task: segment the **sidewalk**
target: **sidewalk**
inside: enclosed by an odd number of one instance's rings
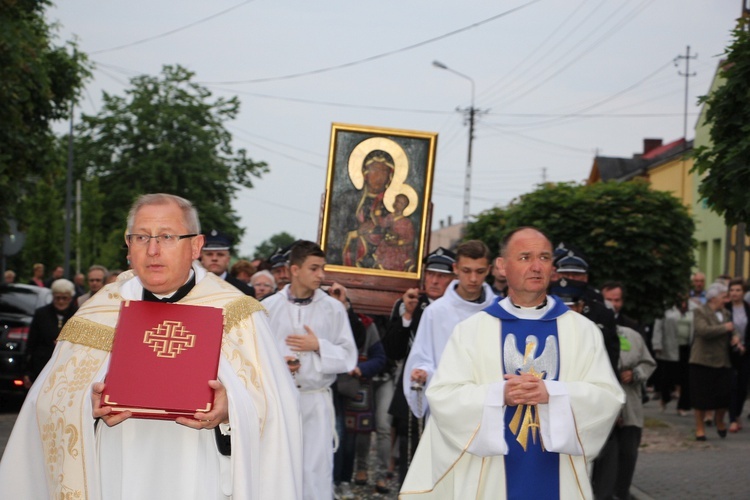
[[[719,438],[715,426],[706,428],[707,442],[696,442],[694,436],[694,415],[680,417],[675,410],[675,402],[671,402],[664,413],[660,412],[658,401],[651,401],[645,405],[646,423],[630,494],[637,500],[698,498],[745,499],[750,497],[750,421],[746,418],[748,406],[743,416],[743,430],[735,434],[730,434],[724,439]]]

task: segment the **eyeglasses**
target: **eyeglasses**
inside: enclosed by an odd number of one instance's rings
[[[152,236],[144,234],[129,234],[125,236],[128,243],[138,246],[144,247],[149,245],[151,239],[155,239],[159,245],[165,248],[176,246],[180,240],[197,236],[199,234],[189,234],[181,235],[163,234]]]

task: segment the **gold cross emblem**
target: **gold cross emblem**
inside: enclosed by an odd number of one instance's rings
[[[151,346],[157,357],[168,358],[174,358],[185,350],[194,346],[195,340],[195,335],[190,333],[183,325],[180,321],[166,320],[151,330],[146,330],[143,342]]]

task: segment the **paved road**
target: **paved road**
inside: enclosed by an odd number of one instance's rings
[[[680,417],[672,407],[663,413],[659,411],[658,401],[646,404],[647,423],[631,492],[637,500],[694,498],[699,499],[750,499],[750,425],[750,420],[744,419],[745,429],[737,434],[731,434],[725,439],[720,439],[714,428],[707,428],[708,442],[698,442],[694,441],[694,428],[692,416]],[[4,450],[9,435],[16,417],[17,406],[7,404],[0,407],[0,456]],[[358,499],[395,499],[397,494],[381,495],[374,493],[371,486],[354,486],[354,491]]]
[[[707,442],[696,442],[694,436],[694,421],[692,415],[684,417],[677,415],[673,401],[664,413],[660,412],[658,402],[652,401],[646,405],[647,423],[631,492],[638,500],[661,499],[685,499],[689,498],[704,499],[714,498],[729,499],[750,499],[750,421],[743,416],[744,430],[721,439],[717,434],[715,427],[706,428]]]

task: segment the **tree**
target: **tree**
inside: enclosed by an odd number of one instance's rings
[[[52,149],[46,155],[45,169],[35,175],[35,184],[34,189],[23,195],[17,208],[18,219],[22,222],[25,234],[25,242],[23,250],[8,260],[9,265],[18,271],[20,281],[30,278],[33,264],[38,262],[45,264],[48,274],[55,266],[64,264],[64,238],[65,214],[64,210],[66,174],[65,145],[58,140],[53,140],[50,145]]]
[[[0,197],[0,233],[4,232],[7,220],[12,216],[18,216],[16,209],[19,200],[36,187],[40,179],[44,178],[51,163],[50,152],[54,147],[54,137],[50,129],[50,122],[68,117],[71,100],[75,99],[89,73],[84,55],[75,51],[75,44],[69,43],[64,47],[54,46],[51,41],[53,30],[44,17],[44,11],[52,3],[48,0],[19,1],[0,0],[0,66],[2,73],[0,80],[0,192],[15,194]]]
[[[297,240],[293,236],[285,232],[281,232],[274,235],[261,243],[255,248],[254,255],[257,258],[262,258],[266,259],[272,255],[277,249],[285,247],[295,242]]]
[[[251,160],[244,149],[234,150],[231,144],[232,137],[224,125],[238,115],[240,103],[237,97],[213,99],[210,91],[192,81],[193,73],[179,66],[165,65],[159,77],[144,75],[133,78],[124,98],[104,93],[102,110],[95,116],[84,115],[77,128],[76,151],[77,177],[82,179],[91,197],[104,196],[104,201],[85,215],[88,242],[100,241],[91,257],[107,265],[124,265],[125,252],[121,249],[127,210],[138,195],[153,192],[167,192],[188,198],[197,207],[204,229],[217,228],[237,241],[244,232],[238,225],[239,217],[232,208],[231,202],[240,186],[252,187],[252,178],[268,171],[266,163]]]
[[[732,225],[750,222],[750,198],[747,194],[747,187],[750,183],[750,30],[750,20],[742,18],[733,33],[733,41],[726,53],[726,62],[720,70],[720,76],[726,81],[710,95],[701,97],[700,102],[707,106],[706,121],[710,126],[711,145],[696,148],[693,171],[705,174],[698,189],[699,193],[710,207],[725,218],[727,225]],[[750,223],[746,229],[750,233]]]
[[[545,232],[555,245],[561,241],[578,248],[585,253],[590,267],[590,281],[596,285],[611,280],[623,281],[627,290],[626,311],[644,321],[650,321],[661,316],[666,308],[674,304],[678,293],[686,291],[693,262],[693,241],[694,222],[683,205],[669,193],[650,190],[646,181],[633,181],[624,183],[607,182],[584,186],[569,183],[544,185],[503,210],[495,209],[480,214],[475,222],[469,225],[466,238],[483,239],[496,248],[500,240],[513,229],[522,226],[534,226]],[[492,239],[485,239],[483,235],[489,235]]]

